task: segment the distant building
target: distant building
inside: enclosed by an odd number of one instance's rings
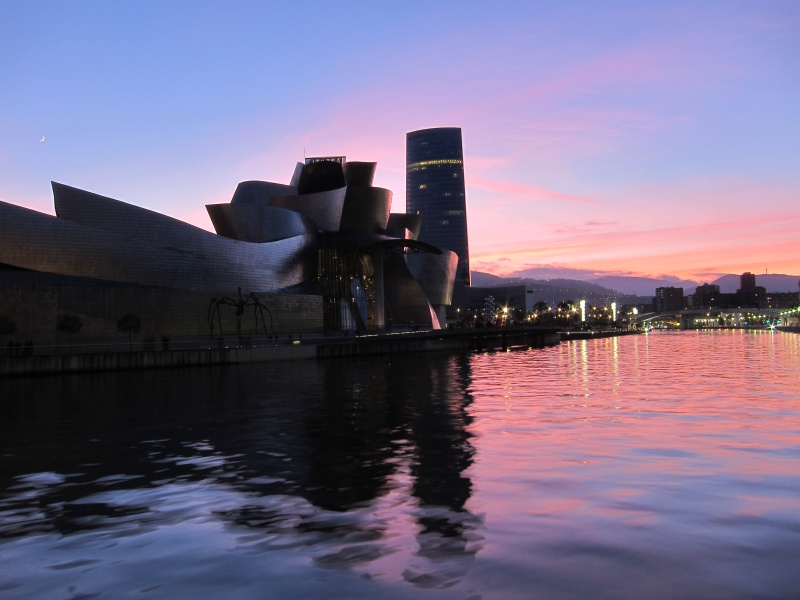
[[[767,292],[764,297],[763,301],[759,308],[793,308],[800,305],[800,300],[797,292]]]
[[[705,284],[697,287],[694,294],[687,297],[689,308],[789,308],[798,305],[798,294],[793,292],[788,293],[782,292],[767,292],[765,287],[757,285],[756,276],[748,271],[740,275],[740,288],[734,293],[721,293],[719,285]]]
[[[766,289],[762,286],[756,286],[756,276],[749,272],[745,272],[740,277],[740,288],[737,290],[736,297],[733,303],[742,307],[766,307]]]
[[[676,287],[660,287],[655,289],[655,296],[653,302],[653,308],[655,312],[679,311],[685,309],[684,296],[684,289]]]
[[[719,304],[720,296],[720,286],[713,284],[702,284],[696,288],[695,293],[687,297],[687,304],[689,308],[708,307],[714,307]]]
[[[756,287],[756,277],[754,273],[746,272],[740,275],[740,287],[739,292],[753,292]]]
[[[421,213],[422,219],[418,240],[455,253],[458,257],[455,285],[470,286],[470,274],[463,155],[461,128],[446,127],[419,130],[406,133],[406,212],[412,214]]]

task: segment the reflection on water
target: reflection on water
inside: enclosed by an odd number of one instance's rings
[[[103,537],[140,536],[191,523],[229,526],[235,534],[237,552],[254,553],[300,547],[318,567],[361,567],[364,574],[378,576],[397,569],[392,555],[403,554],[400,576],[418,585],[438,587],[456,583],[480,545],[480,520],[464,509],[472,484],[464,472],[472,462],[468,357],[430,356],[398,364],[388,359],[275,364],[240,368],[110,374],[5,382],[1,407],[2,469],[0,511],[0,539],[12,540],[50,533],[49,543],[90,532],[103,532]],[[95,566],[103,558],[84,558],[46,566],[57,572]]]
[[[800,336],[766,333],[690,332],[569,342],[548,349],[466,356],[424,355],[0,381],[0,596],[11,598],[126,597],[349,598],[356,596],[478,598],[578,597],[791,598],[800,594]]]

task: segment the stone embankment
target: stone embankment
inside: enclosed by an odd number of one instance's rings
[[[433,331],[418,331],[346,336],[288,339],[266,345],[249,347],[216,343],[211,347],[167,350],[57,354],[0,358],[0,377],[97,371],[127,370],[239,364],[348,356],[375,355],[408,352],[452,351],[465,352],[503,350],[512,348],[539,347],[560,343],[558,331],[553,328],[515,326],[502,328],[453,329]]]
[[[795,333],[800,333],[800,325],[790,325],[786,326],[780,326],[776,327],[776,330],[784,332]]]

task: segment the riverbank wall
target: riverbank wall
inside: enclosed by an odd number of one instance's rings
[[[558,329],[520,326],[503,328],[465,329],[387,333],[368,335],[289,339],[266,345],[249,347],[216,345],[212,347],[153,351],[105,352],[22,356],[0,358],[0,377],[25,376],[99,371],[128,370],[224,365],[400,353],[406,352],[456,351],[465,352],[488,351],[527,347],[540,347],[560,343]]]

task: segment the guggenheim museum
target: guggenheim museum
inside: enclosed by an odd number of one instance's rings
[[[214,326],[209,307],[220,307],[215,318],[222,333],[256,333],[260,324],[251,305],[255,300],[269,313],[269,333],[374,331],[405,328],[440,328],[451,300],[458,259],[456,254],[418,239],[423,214],[391,213],[392,192],[372,185],[377,163],[348,161],[343,157],[316,157],[297,164],[289,184],[250,180],[239,184],[229,203],[206,206],[216,234],[128,203],[58,183],[52,183],[56,217],[0,201],[0,314],[15,321],[17,338],[43,343],[56,343],[58,315],[77,315],[83,323],[80,339],[99,342],[119,340],[118,319],[132,313],[140,319],[142,337],[210,335]]]

